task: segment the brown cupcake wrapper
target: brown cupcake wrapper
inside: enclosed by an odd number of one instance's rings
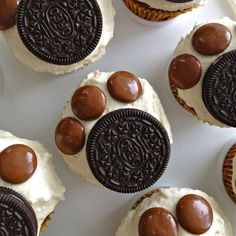
[[[179,15],[187,12],[192,11],[193,8],[183,9],[185,10],[171,11],[167,11],[150,7],[148,4],[140,2],[141,1],[135,0],[123,0],[123,1],[128,8],[135,14],[140,17],[146,20],[152,21],[154,22],[159,21],[163,21],[171,19]]]
[[[187,104],[184,100],[180,98],[178,94],[178,90],[176,86],[170,81],[170,87],[173,94],[175,98],[180,105],[181,106],[188,112],[189,112],[194,116],[199,119],[197,116],[196,112],[195,112],[194,108],[191,107],[187,105]]]
[[[222,173],[224,185],[227,192],[230,198],[236,203],[236,195],[233,190],[232,182],[233,178],[233,159],[235,158],[236,152],[236,144],[234,144],[230,149],[227,154],[224,161]]]
[[[40,231],[41,233],[45,231],[47,229],[50,222],[51,221],[54,214],[54,212],[53,212],[49,214],[44,221],[41,226]]]

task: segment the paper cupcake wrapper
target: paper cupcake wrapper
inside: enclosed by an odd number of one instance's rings
[[[170,83],[170,87],[173,94],[175,98],[180,105],[181,106],[188,112],[189,112],[193,115],[198,118],[196,113],[194,109],[194,108],[191,107],[187,105],[187,104],[183,99],[179,97],[177,88],[171,81]]]
[[[236,152],[236,144],[234,144],[230,149],[227,154],[224,161],[223,166],[223,171],[222,173],[224,185],[227,192],[231,199],[236,203],[236,193],[234,193],[232,184],[233,180],[233,159],[235,158]]]
[[[171,19],[179,15],[192,10],[192,8],[185,9],[180,11],[181,10],[175,11],[166,11],[159,9],[152,8],[148,5],[137,0],[123,0],[126,5],[133,13],[142,18],[146,20],[153,21],[163,21]]]

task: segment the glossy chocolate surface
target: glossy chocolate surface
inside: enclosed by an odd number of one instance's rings
[[[84,146],[85,142],[85,132],[84,128],[80,122],[76,119],[71,117],[67,117],[62,120],[61,121],[58,125],[55,132],[55,141],[57,146],[61,152],[67,155],[72,155],[76,154],[81,151]]]
[[[103,92],[99,87],[91,85],[86,85],[84,86],[79,88],[74,94],[71,102],[71,106],[74,113],[79,119],[86,120],[91,120],[99,118],[103,113],[105,109],[106,105],[106,98]]]
[[[14,184],[19,184],[24,182],[28,180],[34,173],[37,167],[37,157],[35,152],[29,147],[25,145],[20,144],[17,144],[10,146],[3,150],[0,154],[0,175],[3,180],[9,183]]]

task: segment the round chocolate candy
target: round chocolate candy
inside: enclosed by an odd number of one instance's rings
[[[17,0],[1,0],[0,3],[0,30],[6,30],[14,26],[15,24],[16,15],[17,5]]]
[[[0,210],[1,214],[0,218],[1,224],[0,231],[0,235],[7,236],[7,235],[12,236],[20,235],[21,236],[38,236],[38,226],[37,219],[35,213],[33,209],[25,198],[16,192],[8,188],[0,187]]]
[[[151,115],[140,110],[134,109],[119,109],[105,115],[100,119],[97,122],[90,132],[86,146],[87,158],[91,171],[100,183],[106,187],[114,191],[126,193],[131,193],[145,189],[156,182],[163,173],[168,163],[170,155],[170,143],[168,135],[165,129],[159,121]]]
[[[232,39],[232,35],[230,30],[225,26],[221,24],[217,23],[211,23],[203,26],[198,29],[194,34],[192,38],[192,44],[195,50],[201,54],[206,55],[215,55],[220,53],[224,51],[230,44]]]
[[[37,167],[37,157],[35,152],[29,147],[25,145],[20,144],[17,144],[10,146],[3,150],[0,154],[0,177],[5,181],[12,184],[20,184],[28,180],[34,173]]]
[[[200,80],[202,73],[202,67],[200,63],[197,58],[192,55],[188,54],[182,54],[173,59],[169,67],[169,78],[172,83],[178,88],[183,89],[189,89],[195,86]]]
[[[133,74],[129,72],[125,71],[119,71],[111,75],[107,82],[107,86],[108,90],[112,97],[119,101],[127,103],[133,102],[139,98],[142,93],[142,86],[138,78]]]
[[[105,109],[106,105],[106,98],[104,94],[100,88],[96,86],[89,85],[85,85],[85,86],[79,88],[74,94],[72,98],[71,105],[73,112],[79,119],[86,120],[86,121],[96,119],[100,117],[103,113]]]
[[[205,75],[203,80],[202,93],[202,98],[205,105],[208,110],[213,117],[224,124],[231,127],[236,127],[236,106],[235,108],[236,100],[236,62],[235,64],[236,58],[236,50],[233,50],[219,57],[208,69]]]
[[[69,65],[81,61],[94,51],[100,39],[102,32],[102,14],[99,6],[96,0],[86,0],[80,1],[62,0],[58,1],[44,0],[21,0],[19,4],[19,8],[17,16],[17,25],[19,34],[23,42],[30,52],[39,58],[49,63],[60,65]]]
[[[139,236],[177,236],[178,234],[178,225],[176,220],[174,216],[168,211],[162,208],[160,208],[154,207],[156,208],[151,208],[144,212],[140,219],[139,224]]]
[[[55,141],[57,146],[61,152],[67,155],[74,155],[81,151],[84,146],[85,142],[85,132],[84,128],[80,122],[76,119],[71,117],[67,117],[60,121],[56,128],[55,135]]]
[[[213,219],[213,212],[211,207],[209,203],[203,198],[197,195],[190,194],[185,196],[181,198],[177,205],[176,210],[177,217],[179,222],[182,227],[190,233],[193,234],[203,234],[209,230],[212,225]]]

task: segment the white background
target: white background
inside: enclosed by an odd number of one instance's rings
[[[160,186],[168,186],[189,187],[202,190],[215,197],[226,214],[234,225],[234,235],[236,235],[236,206],[229,199],[217,181],[216,163],[218,154],[223,145],[231,138],[236,136],[236,129],[224,129],[213,127],[196,120],[179,106],[173,98],[169,90],[166,74],[167,66],[173,51],[181,37],[188,33],[196,22],[200,22],[225,16],[234,17],[233,13],[225,0],[210,0],[207,6],[166,23],[159,23],[154,26],[149,26],[139,23],[129,16],[120,0],[113,0],[117,12],[115,20],[115,32],[114,37],[107,48],[107,53],[97,62],[78,72],[64,76],[54,76],[50,74],[37,73],[21,64],[14,58],[6,44],[0,36],[0,128],[11,132],[17,136],[40,141],[53,153],[57,171],[67,189],[66,199],[56,210],[52,221],[44,235],[51,236],[110,236],[114,235],[122,217],[128,210],[132,203],[141,193],[130,195],[118,194],[102,188],[92,186],[70,171],[57,152],[54,142],[54,130],[60,118],[63,106],[66,100],[72,93],[83,78],[90,72],[96,69],[103,71],[128,70],[148,79],[158,93],[170,122],[174,138],[171,159],[165,174],[152,188]]]

